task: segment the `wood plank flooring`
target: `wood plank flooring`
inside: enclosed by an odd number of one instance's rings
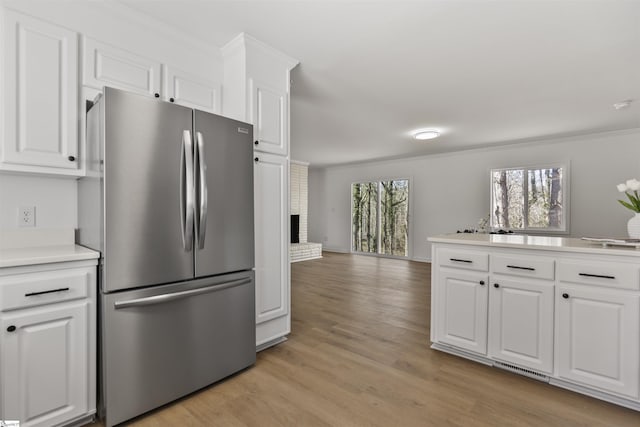
[[[633,426],[640,427],[640,413],[561,389],[533,380],[429,349],[430,264],[345,254],[323,253],[325,258],[292,264],[292,332],[287,342],[259,353],[256,365],[242,373],[137,419],[130,424],[137,427],[174,426],[508,426]]]

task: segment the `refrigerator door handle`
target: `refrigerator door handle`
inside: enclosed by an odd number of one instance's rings
[[[215,285],[179,292],[164,294],[141,298],[123,301],[118,301],[114,302],[114,308],[119,309],[142,306],[153,305],[170,302],[180,299],[198,295],[222,290],[242,285],[244,284],[251,283],[252,278],[244,278]]]
[[[182,230],[182,234],[183,246],[186,252],[192,250],[193,244],[194,212],[194,182],[193,159],[193,153],[191,133],[189,130],[184,130],[182,137],[182,144],[180,176],[180,203],[181,207],[180,211]]]
[[[208,192],[206,172],[207,166],[205,161],[203,136],[201,132],[196,132],[196,161],[199,171],[198,175],[199,199],[199,210],[196,221],[197,239],[199,249],[204,249],[207,223],[208,203]]]

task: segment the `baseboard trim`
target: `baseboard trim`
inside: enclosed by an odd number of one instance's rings
[[[519,369],[518,365],[513,365],[514,369],[505,369],[510,372],[542,381],[554,386],[562,388],[621,406],[638,411],[640,411],[640,402],[631,400],[629,398],[623,397],[571,382],[549,376],[549,374],[539,373],[529,368]],[[430,348],[447,353],[489,366],[501,369],[504,369],[504,363],[499,361],[495,361],[484,356],[475,354],[444,344],[433,342]],[[537,374],[535,378],[521,371],[530,371]],[[547,378],[537,378],[542,376]]]
[[[602,392],[576,384],[555,378],[550,378],[549,384],[575,392],[589,396],[597,399],[606,401],[621,406],[638,411],[640,411],[640,402],[635,402],[625,398],[616,396],[608,393]]]
[[[321,259],[323,257],[321,256],[315,256],[313,257],[305,258],[293,260],[294,259],[290,260],[290,263],[294,263],[306,261],[317,259]]]
[[[433,342],[430,348],[437,350],[457,356],[480,363],[489,366],[493,366],[493,362],[481,356],[466,352],[462,350],[444,345],[439,343]]]
[[[335,248],[323,246],[323,251],[337,253],[343,253],[347,254],[351,252],[342,248]]]
[[[271,347],[272,347],[288,340],[287,339],[286,337],[279,337],[275,339],[261,344],[257,346],[256,347],[256,352],[259,352]]]

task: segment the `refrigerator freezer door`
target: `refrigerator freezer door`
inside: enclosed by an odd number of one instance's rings
[[[195,115],[196,177],[196,255],[195,262],[196,276],[200,277],[250,269],[254,267],[253,192],[253,160],[252,125],[196,110]]]
[[[189,204],[186,195],[193,190],[192,159],[192,141],[185,136],[192,135],[193,110],[180,106],[110,88],[105,88],[104,103],[104,129],[102,150],[104,165],[104,259],[102,288],[105,292],[192,279],[194,275],[192,246],[187,245],[193,228],[188,228],[189,214],[181,211]]]
[[[248,271],[214,278],[195,280],[191,282],[158,286],[151,288],[101,295],[101,319],[103,327],[101,336],[103,352],[102,367],[102,383],[107,427],[120,423],[206,386],[255,363],[255,317],[254,313],[255,295],[253,271]]]

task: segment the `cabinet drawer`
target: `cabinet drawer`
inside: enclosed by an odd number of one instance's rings
[[[489,257],[488,253],[474,251],[441,249],[438,253],[438,259],[441,266],[460,268],[479,271],[488,271],[488,263]]]
[[[84,269],[71,269],[3,277],[0,281],[0,311],[4,311],[60,302],[75,299],[84,298],[88,296],[93,277],[91,268]]]
[[[518,276],[531,277],[542,279],[553,280],[555,276],[555,262],[553,259],[533,256],[514,256],[492,255],[491,260],[491,264],[493,273],[512,275]]]
[[[601,262],[586,260],[563,260],[559,262],[559,279],[564,282],[568,282],[636,290],[640,289],[640,266],[631,264],[608,262]]]

